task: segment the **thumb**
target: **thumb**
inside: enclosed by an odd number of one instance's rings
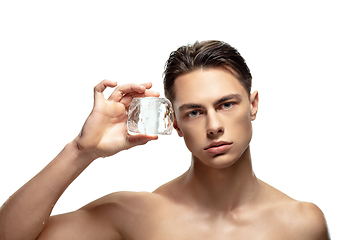
[[[141,134],[138,134],[134,135],[128,135],[128,138],[127,138],[129,146],[128,148],[130,148],[139,145],[143,145],[147,143],[149,141],[153,140],[157,140],[158,138],[158,136],[156,135],[149,135]]]

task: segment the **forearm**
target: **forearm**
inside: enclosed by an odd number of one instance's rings
[[[88,165],[96,158],[93,155],[81,153],[76,146],[75,142],[71,142],[62,150],[56,158],[52,161],[40,172],[32,179],[10,197],[0,209],[0,240],[25,239],[29,239],[34,240],[40,234],[48,219],[55,204],[65,190]]]

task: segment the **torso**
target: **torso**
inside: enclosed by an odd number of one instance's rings
[[[123,192],[115,193],[111,195],[111,199],[118,203],[112,212],[111,219],[114,219],[117,230],[121,233],[123,240],[167,240],[204,239],[214,240],[225,239],[229,240],[252,239],[262,240],[297,239],[304,239],[296,233],[295,222],[299,211],[302,207],[302,204],[280,193],[274,192],[276,201],[271,200],[266,204],[259,206],[245,207],[241,209],[237,209],[226,214],[220,214],[185,204],[181,201],[163,194],[163,191],[152,193],[145,193]]]

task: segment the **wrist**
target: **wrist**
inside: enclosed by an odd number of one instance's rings
[[[78,136],[77,138],[72,141],[66,145],[66,148],[73,153],[78,160],[86,164],[87,163],[89,164],[96,159],[100,157],[93,152],[84,150],[80,147],[77,141]]]

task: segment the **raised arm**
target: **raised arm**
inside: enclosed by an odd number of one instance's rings
[[[151,83],[139,84],[130,84],[119,86],[115,82],[104,80],[94,88],[94,108],[85,123],[79,135],[71,142],[40,172],[10,197],[3,205],[0,209],[0,240],[36,240],[47,224],[52,210],[55,204],[64,191],[91,162],[100,157],[107,157],[134,146],[144,144],[151,140],[157,139],[157,136],[139,135],[132,135],[127,134],[126,122],[127,120],[126,109],[130,103],[133,97],[159,96],[158,93],[150,91]],[[88,214],[81,210],[71,214],[73,218],[78,224],[79,228],[91,223],[91,218]],[[74,224],[71,228],[66,228],[66,233],[71,235],[71,230],[76,235],[82,232]],[[109,99],[105,99],[103,93],[107,87],[115,88]],[[51,232],[46,234],[45,238],[41,237],[41,239],[59,239],[51,237]],[[58,225],[64,224],[64,217],[59,217]],[[67,222],[70,220],[64,215]],[[76,239],[84,239],[80,237]],[[85,239],[93,239],[87,237]]]

